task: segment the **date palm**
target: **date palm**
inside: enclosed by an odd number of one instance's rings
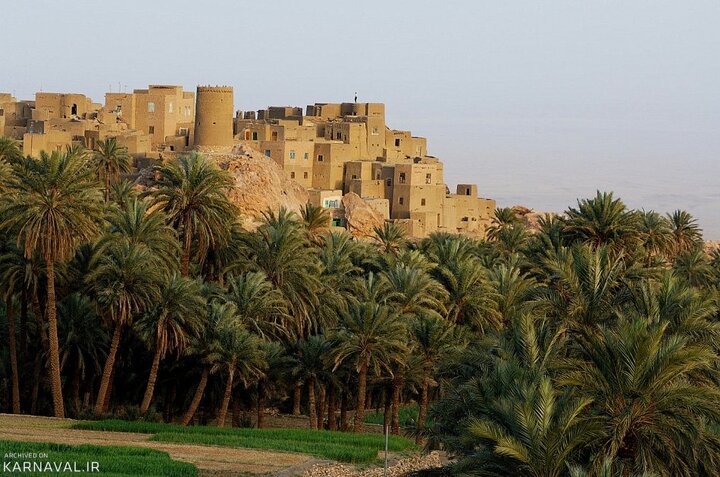
[[[95,412],[101,414],[104,410],[111,375],[114,367],[121,336],[125,327],[131,325],[135,316],[150,309],[160,296],[160,291],[164,284],[160,264],[148,248],[126,242],[108,248],[100,259],[97,267],[86,277],[104,317],[114,329],[110,346],[104,368],[96,402]]]
[[[667,219],[656,212],[652,211],[647,212],[643,211],[640,215],[640,221],[641,241],[647,257],[647,267],[651,266],[654,259],[667,256],[671,250],[673,239],[669,222]]]
[[[384,253],[392,255],[398,255],[408,242],[406,231],[400,225],[390,222],[384,222],[382,227],[375,227],[374,230],[375,235],[374,238],[379,247]]]
[[[288,322],[288,315],[286,303],[281,292],[273,287],[262,272],[249,272],[241,275],[231,277],[227,283],[227,292],[223,298],[228,302],[234,305],[239,320],[247,330],[264,339],[276,339],[287,338]]]
[[[332,338],[338,343],[333,354],[334,371],[346,362],[352,366],[358,375],[357,405],[354,420],[354,430],[361,433],[364,429],[364,417],[368,375],[380,375],[383,371],[392,375],[396,358],[404,353],[407,347],[405,324],[399,319],[399,315],[387,306],[367,302],[349,306],[349,311],[341,317],[339,326]]]
[[[331,223],[331,217],[328,209],[307,203],[301,210],[301,215],[302,219],[311,241],[317,243],[320,237],[329,230]]]
[[[98,141],[97,146],[92,156],[92,164],[100,181],[105,185],[104,192],[105,202],[108,203],[110,199],[111,186],[118,181],[121,173],[126,173],[130,172],[132,165],[132,161],[127,149],[127,147],[120,145],[115,137],[108,137],[107,139]]]
[[[603,192],[597,191],[595,198],[578,200],[577,208],[571,207],[566,212],[567,217],[566,221],[565,232],[578,241],[589,244],[593,247],[606,246],[615,251],[632,248],[637,242],[639,238],[639,233],[637,225],[637,214],[629,210],[620,199],[615,199],[612,192]]]
[[[128,243],[134,246],[146,247],[163,265],[168,270],[175,270],[178,265],[179,247],[175,230],[167,224],[167,216],[160,210],[149,210],[147,201],[137,198],[129,198],[123,206],[110,207],[107,216],[108,228],[106,234],[99,240],[98,249],[101,253],[104,248],[123,243]]]
[[[99,230],[98,225],[102,209],[98,186],[86,161],[57,151],[49,154],[42,151],[37,161],[23,161],[15,165],[9,183],[9,193],[3,196],[0,208],[0,229],[13,231],[17,236],[17,242],[26,257],[31,258],[36,251],[44,260],[47,273],[47,302],[46,313],[48,325],[51,382],[55,417],[64,417],[64,407],[60,371],[55,282],[56,275],[55,266],[71,258],[78,246],[95,238]]]
[[[216,323],[217,343],[208,359],[214,363],[211,372],[223,370],[226,375],[225,387],[217,421],[219,428],[224,426],[236,374],[237,372],[245,385],[250,380],[256,380],[262,375],[267,363],[259,339],[244,328],[237,309],[232,304],[228,304],[226,313],[221,315],[222,319]]]
[[[152,207],[158,207],[167,213],[171,224],[177,229],[182,242],[181,271],[185,277],[189,274],[190,257],[193,240],[197,242],[198,253],[201,257],[211,245],[227,240],[229,225],[237,219],[237,209],[228,199],[227,192],[232,188],[234,183],[230,175],[225,171],[221,170],[200,154],[193,152],[180,157],[177,161],[158,167],[156,171],[160,177],[156,189],[149,191]]]
[[[702,232],[698,225],[697,221],[689,212],[682,210],[677,210],[672,213],[668,213],[666,216],[669,222],[673,241],[672,247],[675,255],[681,252],[695,248],[702,243]]]
[[[318,423],[316,400],[316,387],[320,382],[323,376],[326,366],[325,357],[330,354],[332,347],[332,342],[322,335],[314,335],[302,340],[296,345],[297,351],[294,366],[292,372],[293,376],[300,381],[306,384],[308,395],[308,403],[309,425],[311,429],[319,428]]]
[[[144,340],[155,351],[146,388],[140,410],[143,414],[149,409],[153,396],[160,363],[168,354],[173,353],[180,355],[184,352],[192,338],[200,333],[206,309],[206,303],[201,293],[201,286],[199,282],[174,273],[167,278],[161,290],[159,299],[156,305],[136,322],[136,329]]]
[[[558,380],[564,385],[574,387],[580,395],[593,401],[593,415],[597,416],[601,427],[601,455],[616,460],[636,472],[653,471],[662,476],[696,475],[695,462],[718,462],[720,455],[717,445],[717,436],[706,424],[720,421],[720,390],[716,387],[717,371],[713,369],[718,357],[711,347],[683,336],[669,333],[667,324],[649,327],[643,318],[624,322],[614,328],[598,328],[596,332],[587,333],[580,339],[581,355],[577,360],[569,360]],[[710,371],[716,377],[707,378]]]
[[[0,160],[8,164],[12,164],[16,162],[22,158],[22,150],[19,143],[12,138],[4,137],[0,137]]]

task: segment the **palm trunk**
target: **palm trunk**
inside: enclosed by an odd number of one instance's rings
[[[223,399],[219,413],[217,425],[220,427],[224,427],[226,417],[231,397],[233,383],[236,364],[235,359],[231,363],[224,393]]]
[[[399,415],[401,400],[401,392],[404,382],[404,378],[397,376],[399,377],[393,378],[392,387],[392,413],[391,432],[396,435],[399,435],[399,431],[400,425]]]
[[[341,398],[340,421],[340,431],[347,431],[348,427],[348,410],[349,402],[347,390],[343,390]]]
[[[105,175],[105,195],[104,199],[106,204],[109,203],[109,199],[110,181],[110,175],[106,168]]]
[[[327,403],[326,394],[326,387],[321,384],[319,389],[320,391],[319,393],[317,419],[317,429],[321,431],[324,427],[324,419],[326,408],[326,401]]]
[[[20,354],[23,359],[27,356],[27,333],[28,311],[27,289],[23,286],[21,296],[21,304],[20,327]]]
[[[192,226],[187,218],[184,223],[184,240],[181,263],[181,270],[182,276],[189,277],[189,265],[191,248],[192,240]]]
[[[364,418],[367,387],[367,378],[368,364],[364,362],[361,366],[358,376],[358,397],[354,420],[354,432],[364,432]]]
[[[6,305],[6,316],[8,327],[8,335],[10,359],[12,379],[12,410],[13,414],[20,414],[20,393],[19,376],[17,358],[15,324],[13,302],[13,295],[10,291],[7,295],[5,303]]]
[[[46,260],[47,272],[47,307],[49,343],[50,349],[50,371],[51,385],[53,400],[54,416],[58,418],[65,418],[60,370],[59,349],[57,326],[54,269],[54,260],[50,258]]]
[[[315,393],[315,380],[312,378],[307,381],[308,393],[309,422],[309,426],[312,430],[317,428],[317,411]]]
[[[423,378],[419,408],[417,427],[418,431],[419,431],[416,438],[416,443],[419,444],[422,442],[422,436],[425,426],[425,422],[427,414],[429,395],[429,377],[426,372]]]
[[[109,396],[110,378],[113,371],[116,356],[122,332],[122,320],[116,324],[110,348],[103,371],[100,387],[96,401],[95,412],[96,414],[100,414],[104,412],[106,408],[106,397]]]
[[[335,387],[334,383],[330,382],[328,386],[328,428],[331,432],[337,430],[336,402]]]
[[[33,373],[33,385],[31,393],[31,406],[30,413],[33,415],[37,413],[37,404],[39,392],[42,376],[42,354],[38,352],[34,360]]]
[[[296,382],[294,386],[293,406],[293,410],[292,414],[295,416],[299,416],[301,412],[301,408],[302,390],[300,382]]]
[[[190,405],[183,418],[182,423],[183,426],[187,426],[191,422],[203,396],[207,384],[209,373],[209,368],[205,367],[202,372],[201,379],[196,390]]]
[[[264,413],[266,397],[266,384],[264,379],[261,379],[258,383],[257,411],[257,421],[256,425],[258,429],[264,428],[264,420],[265,418]]]
[[[76,369],[73,376],[71,394],[73,406],[73,413],[76,419],[79,416],[81,409],[80,391],[81,379],[80,370]]]
[[[153,397],[155,384],[156,382],[161,356],[160,347],[158,343],[156,343],[154,356],[145,393],[140,410],[142,414],[146,413],[150,406]]]
[[[231,427],[241,427],[241,404],[239,399],[232,399],[232,418]]]
[[[43,312],[41,308],[40,302],[37,289],[34,289],[32,293],[32,298],[33,314],[34,314],[41,340],[41,344],[45,352],[49,352],[49,340],[47,334],[47,330],[45,329],[44,316]]]

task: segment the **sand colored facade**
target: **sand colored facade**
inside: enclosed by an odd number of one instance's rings
[[[197,86],[197,109],[195,117],[195,136],[194,145],[199,146],[233,146],[233,115],[234,111],[232,87],[224,86]]]
[[[353,191],[389,220],[395,221],[408,230],[412,236],[421,237],[437,231],[483,235],[495,208],[495,201],[477,197],[477,187],[473,185],[462,185],[451,195],[444,182],[442,162],[427,154],[427,142],[425,138],[413,136],[410,131],[389,129],[385,121],[385,106],[381,103],[316,103],[307,106],[305,116],[300,108],[285,106],[237,113],[234,126],[235,141],[259,150],[282,166],[288,178],[294,179],[310,190],[311,203],[322,206],[324,192],[341,190],[345,194]]]

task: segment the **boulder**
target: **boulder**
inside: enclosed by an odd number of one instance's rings
[[[356,238],[366,239],[374,237],[374,227],[383,227],[384,217],[380,212],[370,205],[358,195],[352,192],[343,195],[342,202],[345,212],[345,218],[348,230]]]

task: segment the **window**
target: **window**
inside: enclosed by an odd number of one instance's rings
[[[357,179],[357,175],[353,174],[351,178],[353,180]]]
[[[289,158],[294,160],[296,156],[294,149],[293,151],[292,149],[289,153]]]
[[[400,147],[400,143],[402,141],[399,139],[395,139],[395,145],[396,147]]]
[[[339,206],[339,200],[335,199],[326,199],[325,201],[325,205],[323,205],[327,208],[338,208]]]
[[[258,138],[258,134],[255,130],[253,133],[252,131],[252,140],[257,140]]]
[[[392,180],[391,178],[387,178],[386,181],[386,186],[388,186],[388,187],[392,185]]]
[[[290,178],[293,179],[295,179],[295,172],[291,172],[290,174]]]
[[[374,135],[379,135],[379,132],[377,127],[373,127],[372,130],[371,134]]]
[[[153,113],[155,112],[155,103],[153,102],[148,102],[147,104],[147,108],[148,112]]]
[[[278,133],[277,131],[273,131],[272,134],[272,139],[273,141],[277,141],[278,139]]]
[[[188,128],[179,128],[179,135],[182,136],[187,136],[188,134]]]
[[[469,197],[471,190],[470,192],[470,188],[467,188],[466,191],[465,195],[468,195]]]
[[[305,160],[308,160],[309,158],[309,153],[307,152],[305,152],[303,156],[304,161]]]
[[[381,179],[381,175],[380,172],[377,172],[376,175],[376,180],[380,180]]]
[[[404,184],[406,181],[406,174],[403,172],[402,171],[399,175],[399,183]]]
[[[245,140],[250,140],[251,136],[251,132],[249,131],[245,131]]]
[[[308,179],[308,173],[306,170],[303,174],[303,178],[305,179]]]
[[[324,158],[323,159],[323,155],[318,155],[317,157],[317,161],[319,162],[323,162]]]
[[[337,140],[341,140],[342,134],[341,136],[341,132],[337,132],[336,134],[336,138]]]
[[[403,205],[404,203],[404,199],[403,197],[399,197],[399,205]]]
[[[268,157],[272,156],[271,155],[271,150],[267,149],[265,151],[265,155]]]
[[[423,198],[421,200],[421,206],[425,206],[426,204],[426,200],[427,199]]]
[[[426,173],[426,178],[425,180],[426,184],[431,184],[432,182],[432,176],[429,172],[427,175]]]
[[[148,130],[149,134],[154,134],[154,126],[149,126]]]
[[[170,102],[168,104],[168,111],[169,113],[173,113],[173,104],[174,103]]]

